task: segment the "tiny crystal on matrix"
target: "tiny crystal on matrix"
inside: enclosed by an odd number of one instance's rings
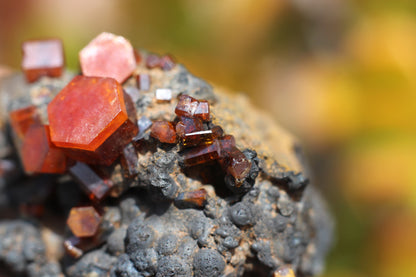
[[[219,144],[217,140],[213,140],[215,141],[212,144],[208,145],[200,146],[192,148],[183,153],[184,161],[184,165],[187,166],[193,166],[205,163],[216,160],[220,158],[220,152],[221,152]]]
[[[240,183],[247,177],[250,171],[251,167],[251,163],[246,157],[243,152],[242,152],[237,148],[234,146],[235,147],[231,147],[231,149],[224,151],[226,153],[222,163],[224,167],[229,174],[234,177],[237,182]]]
[[[22,64],[22,68],[28,82],[34,82],[43,76],[56,77],[61,77],[65,63],[64,58],[63,46],[61,40],[57,39],[45,39],[43,40],[33,40],[25,41],[22,45],[23,57]]]
[[[139,173],[138,168],[138,155],[133,145],[130,143],[123,149],[120,161],[125,173],[126,177],[130,178],[135,176]]]
[[[149,91],[151,83],[151,78],[149,74],[138,74],[136,77],[137,88],[140,90],[145,91]]]
[[[194,114],[198,106],[199,102],[199,101],[192,97],[188,95],[180,95],[178,99],[178,103],[175,109],[175,113],[179,116],[190,117],[190,118],[194,117]]]
[[[79,56],[82,71],[85,76],[108,77],[114,78],[120,83],[122,83],[132,74],[136,67],[136,60],[133,48],[129,41],[123,37],[114,35],[114,34],[103,32],[90,42],[85,48],[80,51]]]
[[[23,108],[12,111],[9,115],[10,119],[10,123],[14,132],[17,136],[19,139],[23,139],[26,133],[31,126],[35,124],[41,124],[40,118],[38,114],[35,106],[29,106],[24,108]]]
[[[164,71],[168,71],[174,68],[176,64],[172,56],[170,55],[164,55],[164,56],[160,58],[160,66]]]
[[[209,103],[205,100],[200,100],[200,101],[188,95],[180,95],[178,99],[178,103],[175,109],[175,111],[176,115],[181,116],[194,118],[195,117],[200,119],[204,121],[209,121],[210,117],[210,112]]]
[[[160,63],[161,59],[158,55],[152,54],[151,54],[147,56],[146,61],[146,67],[150,69],[152,69],[160,66]]]
[[[130,97],[124,93],[120,84],[115,80],[111,78],[76,76],[51,102],[48,106],[48,112],[51,134],[51,138],[54,144],[61,148],[65,148],[65,153],[73,159],[94,164],[103,164],[108,165],[112,163],[119,155],[124,146],[137,134],[138,130],[135,117],[135,108]]]
[[[30,127],[23,141],[21,155],[23,165],[25,172],[29,174],[36,173],[65,173],[67,164],[66,159],[63,151],[52,144],[50,138],[48,126],[34,124]]]
[[[212,144],[216,136],[213,132],[212,130],[205,130],[201,131],[198,131],[190,133],[185,134],[181,139],[181,143],[183,147],[192,147],[200,145],[205,145]]]
[[[78,162],[68,170],[69,172],[74,179],[80,184],[82,188],[90,199],[96,202],[103,200],[109,193],[113,186],[112,180],[102,178],[88,165],[84,163]]]
[[[210,119],[210,110],[208,101],[204,100],[200,100],[198,105],[194,113],[194,116],[204,121],[209,121]]]
[[[157,89],[156,88],[155,95],[157,102],[170,102],[172,98],[172,90],[170,89]]]
[[[94,236],[97,232],[99,228],[101,221],[101,217],[93,206],[88,206],[84,207],[75,207],[70,210],[69,216],[67,220],[67,224],[74,235],[79,238],[83,238],[90,237]]]
[[[177,142],[177,137],[175,129],[172,123],[167,121],[157,121],[155,122],[154,122],[151,128],[151,136],[159,140],[160,142],[164,143],[168,143],[172,144]]]
[[[197,118],[181,117],[181,120],[177,123],[175,128],[176,128],[177,135],[182,138],[187,134],[194,132],[201,131],[203,130],[203,122],[199,119]]]
[[[180,193],[178,196],[175,200],[175,203],[178,205],[188,207],[186,206],[201,208],[205,206],[207,199],[207,192],[204,188],[193,191],[191,191]]]

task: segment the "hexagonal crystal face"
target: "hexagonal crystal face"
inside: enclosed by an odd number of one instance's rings
[[[95,208],[91,206],[85,207],[76,207],[71,209],[67,222],[68,225],[74,235],[80,238],[86,237],[90,237],[94,236],[97,232],[101,221],[101,217],[95,209]]]
[[[91,41],[87,46],[80,51],[79,56],[82,72],[86,76],[110,77],[115,79],[120,83],[124,82],[132,74],[136,67],[136,62],[133,48],[129,41],[123,37],[114,35],[114,34],[104,32]]]
[[[113,79],[107,78],[76,76],[51,102],[48,107],[48,113],[50,125],[51,139],[55,145],[60,147],[94,151],[128,119],[122,88],[120,84]]]

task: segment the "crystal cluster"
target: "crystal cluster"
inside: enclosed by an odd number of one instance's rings
[[[222,127],[212,124],[209,103],[205,100],[198,100],[186,94],[179,95],[175,111],[176,119],[172,122],[164,120],[151,120],[143,115],[138,121],[135,103],[140,97],[140,93],[151,90],[151,74],[145,73],[135,74],[136,65],[141,62],[140,52],[134,51],[127,39],[108,33],[102,33],[80,51],[79,56],[82,74],[74,77],[47,105],[47,125],[38,114],[39,107],[30,106],[15,110],[10,113],[10,122],[13,129],[16,144],[26,174],[53,173],[67,173],[77,182],[91,201],[91,206],[73,207],[70,211],[67,224],[73,235],[65,243],[66,251],[75,257],[82,255],[83,251],[97,246],[101,242],[103,237],[101,229],[102,219],[98,210],[102,201],[110,195],[119,195],[113,181],[107,173],[117,162],[122,166],[124,178],[133,179],[139,174],[139,156],[137,148],[146,137],[146,132],[150,129],[150,142],[175,145],[179,144],[180,153],[183,158],[182,166],[191,167],[196,165],[217,163],[222,167],[225,174],[232,177],[237,186],[243,182],[250,172],[251,162],[236,146],[233,136],[224,134]],[[59,40],[40,40],[24,42],[24,60],[22,65],[29,83],[36,80],[41,76],[58,77],[62,74],[63,60],[62,45]],[[168,198],[179,207],[202,209],[207,203],[208,192],[202,188],[178,192],[176,188]],[[170,55],[161,56],[149,54],[144,63],[149,70],[158,68],[164,71],[172,70],[176,64]],[[172,101],[173,89],[160,87],[155,89],[154,98],[156,104],[168,104]],[[124,90],[122,85],[132,74],[137,85]],[[164,181],[156,178],[157,186],[162,186]]]

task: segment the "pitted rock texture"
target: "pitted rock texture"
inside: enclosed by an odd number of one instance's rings
[[[48,225],[63,239],[70,235],[63,225],[70,207],[87,200],[69,175],[44,177],[44,182],[38,177],[24,176],[12,147],[7,120],[7,111],[33,104],[37,106],[44,124],[48,122],[46,106],[74,75],[68,72],[58,80],[45,77],[30,85],[26,84],[21,74],[16,74],[0,82],[0,160],[12,160],[16,168],[12,173],[0,173],[0,216],[22,216],[18,212],[22,203],[45,203],[45,209],[54,207],[53,218],[60,217],[59,224],[51,224],[52,218],[45,216],[38,219],[36,224],[18,231],[12,231],[25,222],[4,220],[0,222],[0,263],[7,267],[7,271],[32,276],[109,276],[113,277],[136,276],[259,276],[269,276],[281,266],[288,265],[295,271],[297,277],[319,274],[323,269],[325,257],[332,240],[332,222],[324,202],[309,180],[296,140],[268,116],[251,105],[245,96],[228,94],[225,89],[212,86],[192,75],[181,64],[168,71],[145,68],[143,57],[134,74],[150,74],[152,82],[149,91],[141,91],[136,99],[137,118],[145,116],[152,120],[174,120],[177,95],[184,94],[210,101],[212,119],[208,124],[221,126],[227,134],[233,134],[238,147],[252,163],[250,173],[241,185],[227,178],[217,163],[199,165],[189,168],[184,168],[179,146],[163,144],[150,136],[148,131],[134,145],[138,153],[138,176],[129,179],[125,177],[118,162],[106,169],[117,188],[102,204],[104,222],[110,226],[107,238],[77,260],[67,256],[59,257],[63,268],[43,252],[49,242],[40,239],[38,233],[41,226]],[[174,200],[180,193],[202,189],[207,191],[206,205],[201,208],[186,208],[175,204]],[[157,103],[154,92],[158,88],[170,88],[173,94],[172,102]],[[136,80],[133,75],[122,85],[127,92],[136,86]],[[33,185],[43,188],[45,192],[33,195]],[[6,238],[10,240],[21,233],[17,242],[5,245]]]

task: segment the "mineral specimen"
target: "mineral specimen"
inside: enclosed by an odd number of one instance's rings
[[[37,40],[25,41],[22,45],[23,57],[22,64],[22,68],[28,82],[33,82],[37,80],[42,76],[57,77],[61,76],[65,65],[64,58],[63,48],[62,43],[59,39],[47,39],[43,40]]]
[[[193,76],[180,64],[175,65],[170,59],[136,50],[132,55],[145,58],[145,63],[135,59],[133,69],[129,67],[122,80],[93,76],[85,76],[84,67],[90,64],[80,54],[84,75],[75,77],[67,71],[58,79],[42,78],[29,85],[16,75],[4,80],[0,87],[0,111],[11,111],[9,124],[13,125],[16,148],[21,149],[20,140],[39,141],[28,134],[32,127],[50,123],[51,143],[76,160],[68,163],[68,175],[38,175],[22,178],[15,153],[4,151],[0,159],[0,207],[8,207],[0,212],[8,217],[22,211],[26,217],[36,217],[36,213],[17,207],[44,207],[43,214],[34,225],[17,221],[1,220],[0,225],[0,263],[11,274],[35,276],[167,276],[274,276],[278,277],[311,276],[321,273],[325,256],[331,243],[332,223],[322,199],[309,182],[297,142],[263,113],[259,112],[243,96],[229,96],[220,88],[214,89],[204,81]],[[117,74],[125,69],[119,62],[126,59],[126,52],[111,35],[108,43],[91,43],[100,53],[113,49],[116,57],[97,55],[99,63],[109,62]],[[153,87],[171,89],[171,100],[158,105],[153,93],[141,92],[148,86],[135,76],[152,76]],[[0,112],[0,138],[10,138],[5,120]],[[0,139],[0,149],[11,149],[9,139]],[[75,236],[62,231],[69,211],[68,225]],[[35,143],[28,151],[40,152],[41,144]],[[78,211],[79,206],[89,205],[88,212]],[[54,232],[45,232],[48,226],[54,226]],[[69,256],[62,256],[62,244]],[[93,70],[101,67],[91,61]],[[5,92],[16,98],[4,97]]]
[[[151,79],[149,75],[150,74],[139,74],[136,76],[137,88],[140,90],[144,91],[148,91],[150,88],[151,83]]]

